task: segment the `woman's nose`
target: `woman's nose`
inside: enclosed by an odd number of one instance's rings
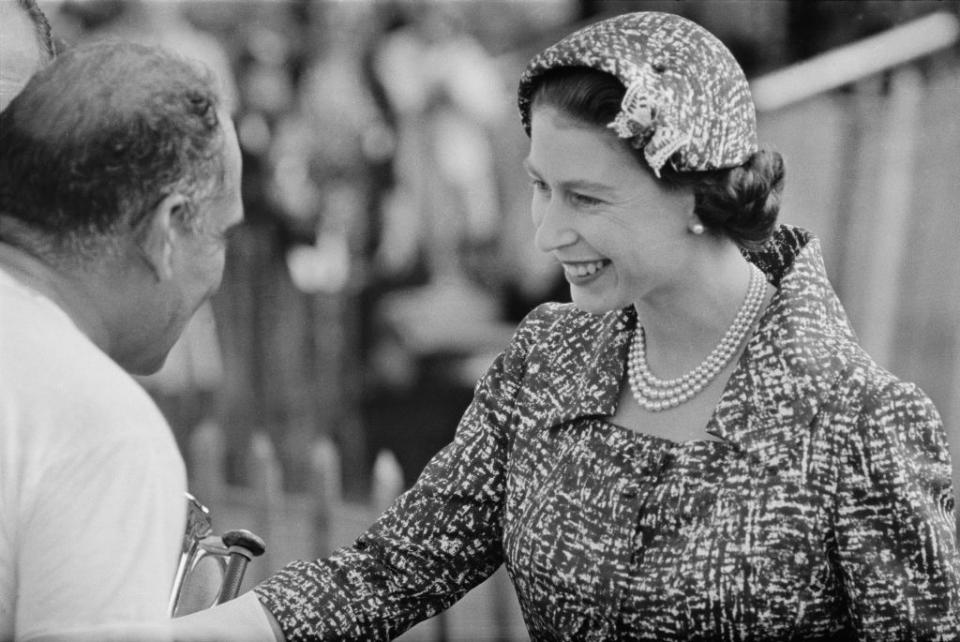
[[[574,243],[578,237],[569,224],[569,219],[561,203],[554,201],[534,205],[534,222],[536,226],[535,239],[535,244],[538,249],[544,252],[549,252]]]

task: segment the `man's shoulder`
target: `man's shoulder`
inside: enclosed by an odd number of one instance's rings
[[[51,421],[66,420],[80,429],[85,425],[98,425],[101,433],[109,431],[113,425],[120,431],[125,423],[142,426],[165,426],[165,421],[146,391],[127,373],[97,347],[50,301],[40,298],[35,300],[4,297],[0,294],[0,361],[0,404],[12,411],[11,415],[30,422],[46,418]]]
[[[39,375],[40,381],[34,382],[42,387],[45,382],[54,385],[69,381],[76,384],[92,383],[104,379],[116,384],[125,380],[135,384],[132,378],[128,375],[97,347],[51,302],[44,300],[25,302],[20,300],[9,306],[10,300],[0,298],[4,308],[0,316],[0,353],[5,365],[0,376],[21,378]]]

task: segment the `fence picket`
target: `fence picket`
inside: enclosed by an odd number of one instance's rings
[[[190,476],[190,491],[201,503],[210,506],[220,502],[225,492],[224,465],[224,437],[222,429],[218,423],[211,421],[205,421],[196,428],[190,436],[188,457]]]
[[[377,456],[373,468],[373,477],[371,489],[371,506],[374,516],[378,516],[390,506],[393,502],[403,491],[404,485],[402,469],[395,455],[390,450],[381,450]]]
[[[310,487],[308,491],[312,500],[312,541],[310,545],[315,557],[325,557],[333,551],[332,524],[337,507],[342,500],[342,485],[340,455],[336,445],[327,436],[321,436],[314,443],[310,457]]]
[[[272,551],[277,545],[286,505],[282,484],[282,471],[272,442],[266,432],[256,431],[251,438],[248,465],[248,476],[251,486],[251,494],[254,504],[252,514],[254,524],[252,530],[263,538],[267,545],[266,551],[255,568],[255,574],[262,580],[270,572],[275,569],[274,562],[275,555]]]

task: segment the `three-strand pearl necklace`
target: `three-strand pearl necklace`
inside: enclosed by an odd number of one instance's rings
[[[732,323],[717,346],[698,367],[680,377],[668,380],[660,380],[651,373],[647,361],[644,329],[639,324],[635,331],[628,359],[628,377],[633,396],[641,407],[649,411],[657,412],[673,408],[691,399],[703,390],[727,365],[756,321],[765,297],[765,279],[761,271],[751,264],[751,278],[746,296]]]

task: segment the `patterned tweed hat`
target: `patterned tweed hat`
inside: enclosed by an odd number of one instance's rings
[[[638,149],[643,147],[645,158],[656,174],[668,161],[676,171],[698,171],[738,166],[757,150],[755,109],[744,73],[728,49],[714,36],[696,23],[676,15],[657,12],[639,12],[621,15],[590,25],[568,36],[537,55],[530,61],[520,79],[518,100],[523,126],[529,136],[531,99],[538,77],[548,70],[563,67],[587,67],[610,73],[620,80],[627,89],[618,116],[608,126]]]

